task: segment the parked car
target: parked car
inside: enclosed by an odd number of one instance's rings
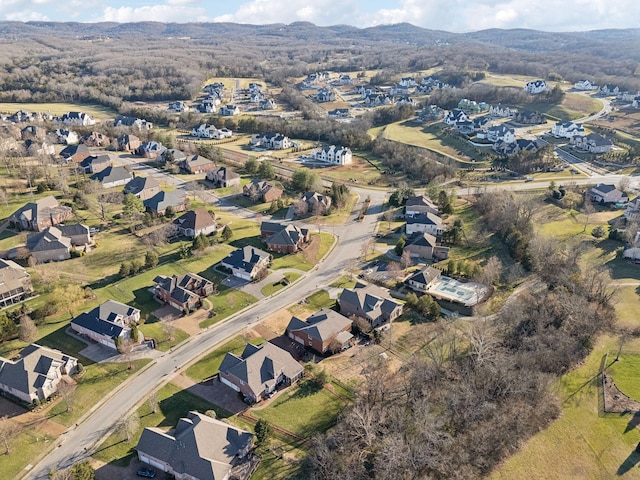
[[[150,468],[142,467],[140,467],[137,471],[137,476],[148,478],[154,478],[156,475],[156,471]]]

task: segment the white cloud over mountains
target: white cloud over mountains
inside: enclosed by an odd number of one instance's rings
[[[456,32],[475,31],[488,28],[529,28],[550,31],[575,31],[605,28],[637,28],[637,20],[640,16],[640,3],[636,0],[525,0],[313,0],[201,0],[73,0],[62,2],[55,0],[0,0],[0,20],[101,21],[132,22],[141,21],[182,22],[218,21],[259,24],[307,21],[320,25],[350,24],[359,27],[406,22],[426,28]]]

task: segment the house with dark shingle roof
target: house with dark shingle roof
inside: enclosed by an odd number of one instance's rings
[[[449,247],[439,245],[435,236],[425,232],[422,232],[408,238],[405,245],[404,250],[409,252],[412,257],[417,257],[431,261],[439,261],[447,259],[449,255]]]
[[[75,332],[113,349],[117,349],[117,339],[125,340],[131,337],[131,324],[140,320],[140,310],[114,300],[108,300],[99,306],[88,312],[84,312],[73,319],[70,325]],[[141,333],[139,333],[140,337],[139,341],[143,340]]]
[[[217,225],[215,220],[215,216],[204,207],[202,207],[197,209],[188,211],[183,215],[173,221],[182,235],[190,238],[194,238],[200,234],[209,235],[217,230]]]
[[[274,222],[262,222],[261,227],[261,237],[267,246],[267,250],[282,253],[294,253],[301,249],[305,243],[308,243],[310,239],[310,233],[308,229],[299,227],[293,224],[281,224]]]
[[[189,273],[182,275],[175,275],[168,277],[160,275],[154,278],[154,292],[155,298],[181,311],[191,311],[198,307],[201,303],[201,298],[206,297],[213,294],[215,290],[213,283],[202,277],[193,273]]]
[[[213,183],[215,188],[221,188],[233,186],[239,186],[241,181],[240,175],[229,168],[225,167],[219,167],[219,168],[208,171],[206,175],[207,180]]]
[[[253,201],[259,200],[263,202],[271,202],[280,198],[283,194],[283,190],[268,182],[263,180],[254,180],[243,187],[243,195],[250,197]]]
[[[90,179],[99,181],[105,189],[126,185],[133,177],[132,174],[124,167],[120,166],[110,166],[90,176]]]
[[[62,159],[68,163],[79,163],[87,157],[91,155],[87,146],[83,144],[77,144],[75,145],[69,145],[62,150],[59,155]]]
[[[91,155],[87,157],[80,162],[80,166],[84,169],[85,173],[89,173],[94,174],[100,172],[104,170],[108,167],[112,166],[112,161],[109,155],[105,154],[103,155]]]
[[[268,253],[253,246],[246,246],[236,250],[223,259],[220,263],[221,266],[231,271],[232,275],[239,278],[250,281],[267,269],[273,257]]]
[[[131,193],[144,201],[151,198],[160,192],[160,185],[157,179],[152,176],[144,177],[136,176],[125,185],[124,190],[124,194]]]
[[[12,261],[0,259],[0,307],[5,307],[19,302],[30,296],[33,292],[30,276],[24,268]]]
[[[305,319],[307,320],[302,320],[296,317],[292,317],[285,331],[286,335],[298,343],[304,346],[312,349],[321,354],[337,352],[349,346],[354,336],[350,333],[353,323],[350,319],[331,309],[322,309]]]
[[[126,134],[117,138],[117,147],[119,151],[136,151],[142,144],[140,138],[134,135]]]
[[[29,404],[35,401],[42,401],[56,393],[58,385],[63,380],[63,376],[75,373],[77,366],[77,358],[66,355],[59,351],[35,344],[31,344],[23,349],[16,360],[10,360],[0,357],[0,390]]]
[[[240,478],[233,473],[241,468],[248,457],[253,445],[253,434],[195,411],[190,411],[186,418],[180,418],[175,429],[169,432],[155,427],[145,427],[136,447],[138,458],[141,462],[159,470],[179,480],[227,480]]]
[[[60,205],[54,196],[47,196],[32,202],[28,203],[13,214],[9,219],[16,227],[22,230],[29,230],[40,231],[50,226],[56,225],[70,219],[73,215],[71,207]]]
[[[251,344],[247,344],[241,356],[237,356],[230,352],[226,354],[219,368],[219,378],[221,382],[242,394],[246,402],[252,404],[265,399],[279,387],[292,385],[303,377],[304,369],[287,351],[269,342],[265,342],[260,346],[255,346]]]
[[[416,233],[426,232],[438,238],[441,236],[444,230],[442,219],[437,215],[429,212],[415,215],[407,216],[405,230],[407,235],[412,235]]]
[[[167,208],[170,206],[174,213],[184,211],[186,208],[186,196],[184,190],[174,190],[169,192],[161,191],[149,199],[143,201],[146,210],[151,213],[155,213],[158,215],[165,215]]]
[[[592,202],[599,203],[624,203],[628,202],[628,195],[618,189],[612,184],[604,184],[600,183],[587,190],[587,194],[590,198]]]
[[[578,149],[592,153],[598,154],[610,152],[613,147],[613,143],[610,139],[595,133],[590,133],[586,135],[577,135],[571,138],[570,143],[576,146]]]
[[[307,205],[307,213],[314,215],[327,215],[331,206],[331,197],[313,191],[309,191],[302,194],[301,201]]]
[[[405,205],[405,214],[410,216],[425,213],[432,213],[437,215],[439,212],[438,207],[428,196],[424,195],[418,195],[416,196],[412,196],[407,199]]]
[[[338,299],[341,314],[350,318],[353,316],[361,318],[368,322],[372,328],[377,328],[389,324],[395,319],[402,314],[403,308],[402,304],[385,297],[382,290],[370,285],[357,284],[354,289],[343,289]]]
[[[441,271],[432,267],[427,266],[427,267],[417,271],[407,278],[405,282],[411,289],[423,293],[427,292],[431,286],[438,282],[441,276]]]
[[[43,231],[27,235],[26,247],[29,251],[31,256],[39,263],[43,263],[51,261],[57,261],[69,259],[71,256],[71,240],[62,234],[59,228],[55,227],[49,227]]]
[[[215,163],[205,157],[198,155],[188,156],[182,163],[181,166],[182,169],[191,174],[197,174],[207,172],[215,168]]]

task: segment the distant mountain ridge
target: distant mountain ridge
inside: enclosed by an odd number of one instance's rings
[[[289,24],[275,24],[257,25],[230,23],[171,23],[149,22],[127,23],[104,22],[100,23],[54,22],[31,21],[27,22],[0,22],[0,37],[22,38],[45,35],[81,37],[124,37],[128,36],[205,38],[218,37],[267,36],[325,41],[331,43],[337,40],[372,41],[424,45],[447,42],[497,45],[505,48],[535,52],[571,51],[611,46],[618,51],[637,51],[633,43],[640,40],[640,29],[614,29],[579,32],[551,32],[523,29],[491,29],[465,33],[455,33],[426,29],[407,23],[361,28],[346,25],[318,26],[308,22],[297,22]]]

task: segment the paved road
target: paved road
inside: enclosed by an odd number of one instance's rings
[[[135,410],[137,404],[158,385],[168,381],[183,367],[221,343],[276,311],[309,295],[331,282],[340,274],[350,260],[359,256],[362,244],[372,235],[385,196],[385,192],[359,192],[361,197],[353,212],[352,218],[345,226],[333,227],[337,236],[337,245],[324,261],[291,287],[254,305],[242,313],[191,338],[181,347],[160,357],[137,376],[127,381],[76,427],[70,429],[62,435],[62,443],[23,478],[30,479],[46,479],[50,470],[65,468],[88,457],[101,439],[111,430],[120,418]],[[369,211],[362,223],[354,223],[354,219],[368,193],[372,196]]]

